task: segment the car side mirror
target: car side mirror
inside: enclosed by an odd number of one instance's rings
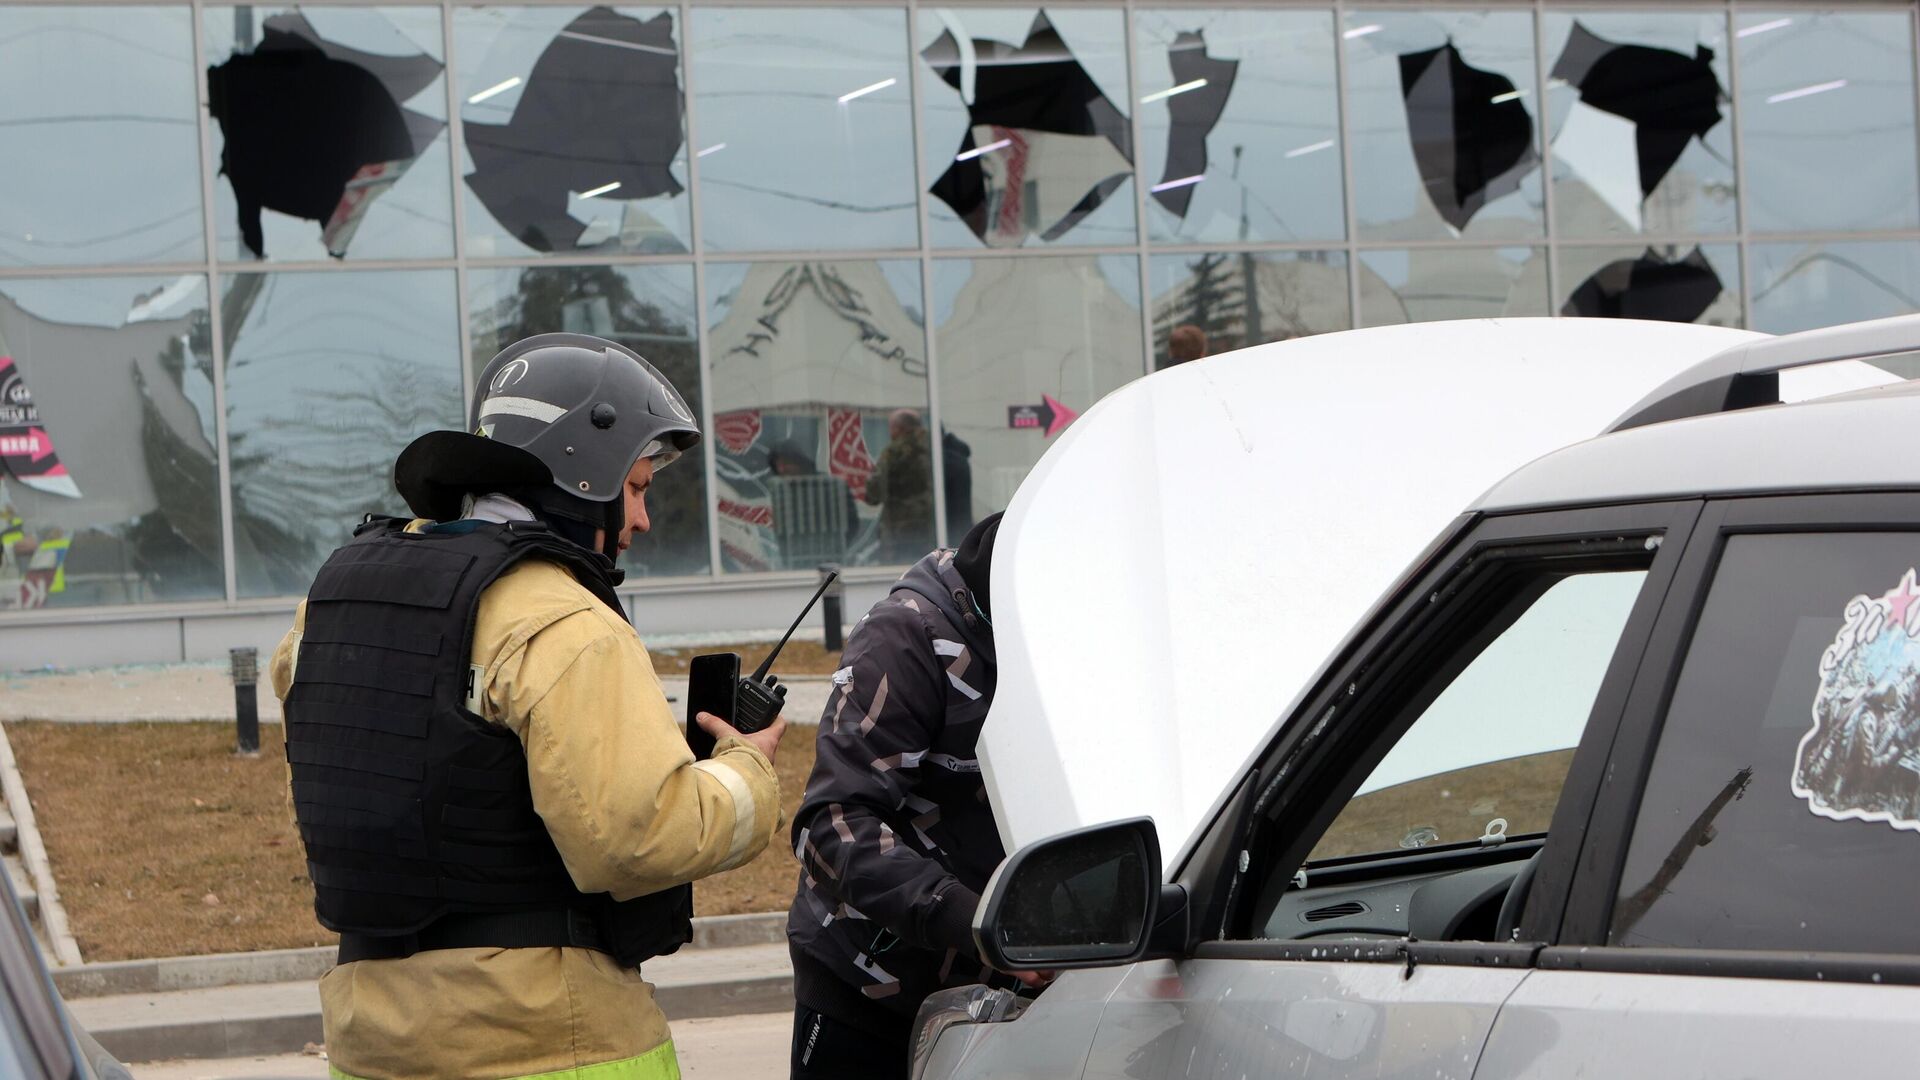
[[[1185,892],[1178,886],[1161,886],[1161,861],[1156,830],[1150,818],[1138,818],[1075,830],[1021,847],[994,872],[975,915],[974,936],[981,954],[992,967],[1006,971],[1070,969],[1129,963],[1145,957],[1151,945],[1177,941],[1173,953],[1185,942]],[[1174,927],[1165,912],[1180,918]]]

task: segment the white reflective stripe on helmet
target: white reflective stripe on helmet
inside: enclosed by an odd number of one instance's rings
[[[550,424],[566,414],[566,408],[536,399],[514,396],[494,396],[486,399],[481,403],[480,415],[483,420],[489,416],[508,415],[524,417]]]

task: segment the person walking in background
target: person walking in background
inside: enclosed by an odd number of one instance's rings
[[[1205,331],[1199,326],[1192,324],[1182,324],[1173,328],[1168,337],[1168,350],[1171,358],[1169,366],[1200,359],[1207,355],[1209,344]]]
[[[942,442],[944,494],[947,536],[963,535],[973,527],[972,495],[971,447],[951,431],[943,428]]]
[[[880,558],[887,563],[908,563],[931,547],[932,518],[931,463],[929,440],[924,423],[916,410],[905,408],[893,411],[889,418],[889,441],[866,485],[864,499],[869,505],[880,506]]]

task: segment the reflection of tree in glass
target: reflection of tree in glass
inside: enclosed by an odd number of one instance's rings
[[[533,267],[520,272],[515,293],[503,302],[491,347],[497,349],[534,334],[562,331],[591,334],[626,344],[654,364],[681,392],[697,415],[700,410],[700,387],[696,338],[685,321],[637,294],[629,277],[615,266]],[[649,534],[637,537],[622,563],[639,575],[701,573],[707,570],[704,473],[699,454],[692,454],[659,473],[646,501],[652,525]]]
[[[1210,354],[1344,327],[1336,311],[1309,306],[1314,302],[1331,296],[1339,307],[1345,306],[1345,268],[1332,266],[1321,252],[1304,252],[1299,258],[1279,263],[1250,254],[1209,253],[1195,256],[1185,265],[1190,275],[1156,303],[1154,328],[1156,357],[1168,357],[1171,332],[1180,325],[1198,326],[1205,334]]]

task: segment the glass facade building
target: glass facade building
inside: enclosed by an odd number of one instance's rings
[[[659,475],[652,529],[626,556],[633,588],[690,592],[786,581],[820,563],[896,567],[1003,506],[1057,433],[1105,393],[1175,359],[1354,326],[1479,316],[1576,314],[1698,321],[1781,332],[1920,309],[1920,139],[1916,139],[1916,15],[1908,4],[1588,3],[915,4],[430,5],[27,4],[0,2],[0,629],[70,612],[281,610],[364,513],[401,510],[388,476],[394,454],[420,431],[462,425],[475,373],[505,343],[545,330],[594,333],[630,344],[675,380],[709,432],[702,449]]]

